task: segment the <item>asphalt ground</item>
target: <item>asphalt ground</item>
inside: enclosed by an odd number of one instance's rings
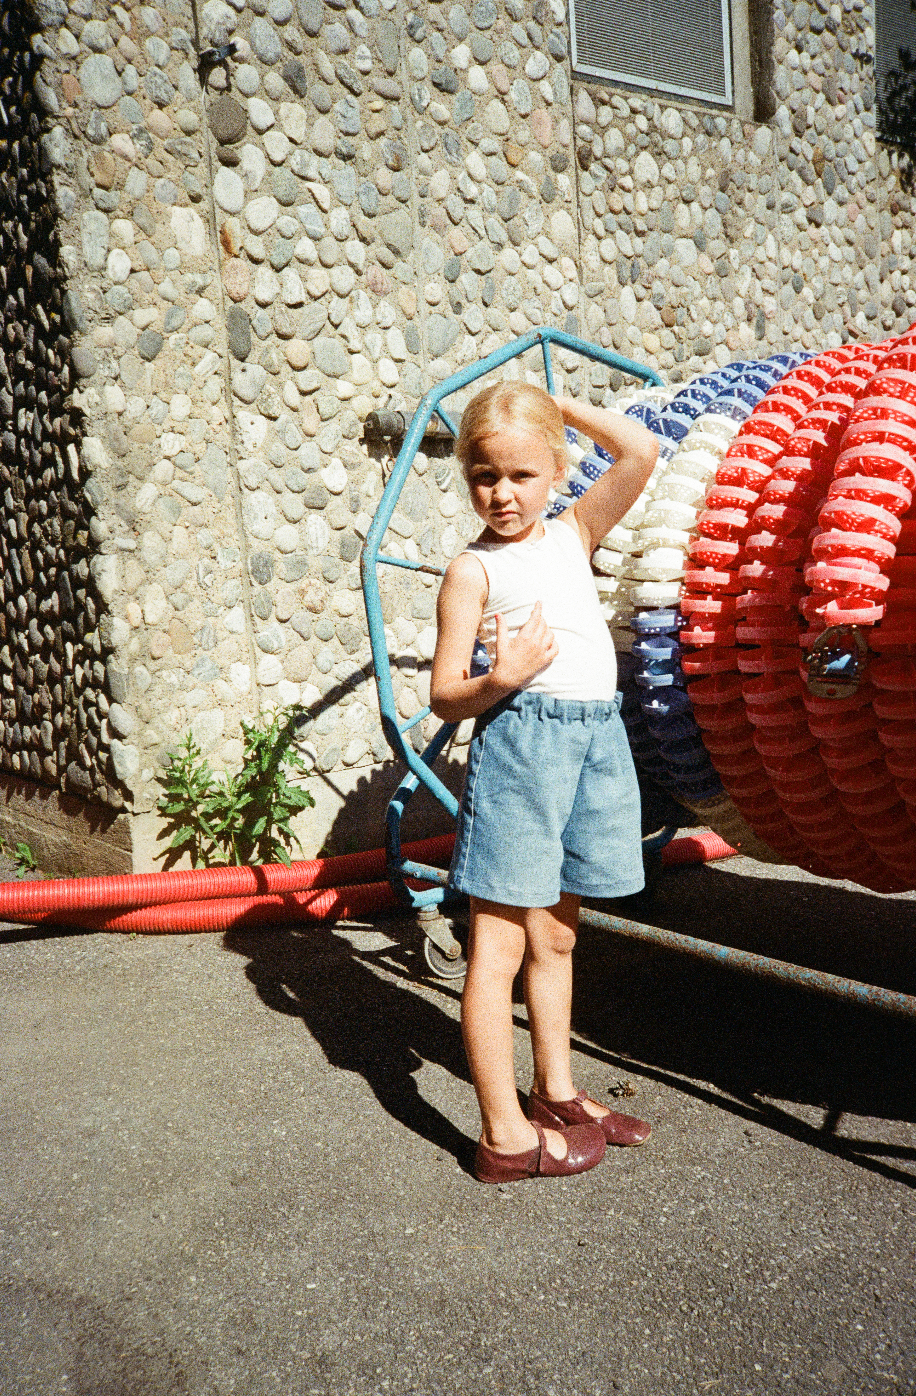
[[[167,1396],[509,1393],[527,1396],[790,1393],[916,1392],[914,1026],[903,1019],[750,978],[613,935],[583,929],[576,952],[575,1049],[579,1084],[654,1123],[653,1137],[640,1149],[614,1150],[586,1176],[486,1188],[469,1174],[477,1119],[457,1026],[460,983],[429,980],[409,927],[396,919],[371,924],[139,938],[8,927],[0,937],[0,1083],[4,1161],[0,1179],[0,1390],[6,1396]],[[621,914],[915,994],[914,896],[883,897],[738,858],[666,872],[653,905],[619,904]],[[522,1004],[517,1005],[519,1086],[528,1084],[528,1044]]]

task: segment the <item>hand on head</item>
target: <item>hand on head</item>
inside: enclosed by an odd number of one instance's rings
[[[558,653],[558,646],[554,635],[543,619],[541,602],[537,600],[528,619],[513,638],[508,635],[505,621],[501,614],[496,615],[495,658],[493,675],[513,689],[522,687],[551,663]]]

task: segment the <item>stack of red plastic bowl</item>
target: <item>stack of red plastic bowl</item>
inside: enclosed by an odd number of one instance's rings
[[[735,438],[720,467],[698,523],[699,535],[689,551],[697,566],[686,573],[682,608],[693,621],[681,634],[682,643],[698,650],[682,659],[695,715],[714,763],[734,804],[760,837],[785,859],[826,872],[784,813],[759,749],[774,744],[762,729],[785,714],[750,707],[745,703],[743,673],[756,673],[778,693],[782,675],[796,676],[798,624],[794,609],[789,560],[798,550],[774,532],[768,561],[748,557],[748,538],[768,530],[752,522],[776,462],[807,408],[852,351],[835,349],[794,369],[765,396]],[[786,503],[769,522],[785,518]],[[755,646],[752,659],[744,646],[751,639]]]
[[[681,632],[690,697],[712,759],[732,800],[760,838],[789,861],[886,892],[916,887],[916,516],[911,513],[916,476],[916,330],[888,346],[851,346],[826,353],[796,369],[763,399],[731,445],[705,502],[682,606],[690,624]],[[830,625],[860,627],[876,656],[857,690],[839,698],[810,692],[806,659],[809,648]]]
[[[853,811],[871,849],[907,889],[916,885],[916,825],[912,783],[916,773],[916,716],[911,678],[916,647],[916,517],[912,506],[916,481],[916,331],[912,331],[889,350],[852,413],[837,459],[832,489],[841,509],[872,505],[855,530],[865,549],[870,539],[875,550],[870,558],[874,617],[860,620],[873,656],[869,668],[872,695],[867,768],[862,764],[862,779],[871,785],[864,798],[857,790]],[[870,599],[854,587],[837,598],[837,609],[853,612]],[[822,538],[832,515],[821,515]]]
[[[830,722],[830,699],[822,712],[811,713],[821,700],[812,699],[799,667],[800,615],[806,608],[805,579],[812,530],[832,477],[833,463],[846,422],[883,352],[881,348],[858,347],[828,381],[785,446],[762,493],[753,522],[765,524],[765,531],[748,537],[745,579],[760,583],[760,568],[770,567],[769,577],[778,591],[750,591],[741,598],[748,623],[738,627],[737,639],[757,644],[758,650],[777,641],[783,649],[781,660],[793,668],[748,679],[743,692],[750,721],[756,725],[755,744],[784,814],[809,851],[837,875],[861,881],[872,874],[874,860],[853,827],[835,788],[828,763],[818,744],[818,724]],[[743,657],[742,668],[752,670],[758,658],[752,649]],[[887,885],[883,870],[879,870],[882,889]],[[765,614],[768,625],[761,627],[760,620]]]

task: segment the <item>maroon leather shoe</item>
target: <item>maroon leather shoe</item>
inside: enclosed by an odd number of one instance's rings
[[[589,1124],[576,1124],[571,1127],[551,1124],[550,1128],[558,1129],[567,1140],[567,1154],[561,1159],[554,1158],[547,1147],[543,1127],[532,1120],[539,1141],[537,1146],[520,1154],[509,1155],[496,1152],[478,1142],[474,1168],[475,1177],[481,1182],[497,1184],[544,1176],[568,1176],[586,1171],[597,1165],[604,1156],[606,1143],[603,1132],[594,1121]]]
[[[587,1095],[583,1089],[574,1099],[560,1102],[548,1100],[532,1090],[528,1098],[528,1115],[532,1122],[537,1122],[549,1128],[568,1128],[573,1125],[588,1124],[599,1126],[607,1143],[619,1146],[632,1146],[642,1144],[651,1134],[651,1125],[636,1118],[609,1110],[603,1117],[598,1118],[591,1115],[582,1104]]]

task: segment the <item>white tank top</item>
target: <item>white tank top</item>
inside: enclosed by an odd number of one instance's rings
[[[525,686],[529,691],[582,701],[614,699],[618,674],[614,647],[601,608],[590,566],[577,530],[560,519],[545,521],[543,537],[532,541],[470,544],[466,551],[478,558],[486,573],[489,587],[479,634],[492,662],[495,657],[495,615],[502,614],[510,636],[515,635],[532,613],[535,602],[541,600],[543,618],[555,636],[559,649],[556,658]]]

